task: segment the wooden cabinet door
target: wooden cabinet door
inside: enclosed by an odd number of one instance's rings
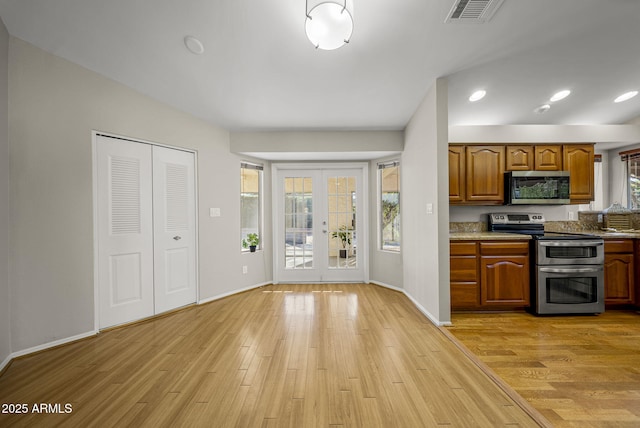
[[[635,299],[636,305],[640,305],[640,239],[635,239],[634,245],[635,271],[634,283],[635,293]]]
[[[605,258],[604,271],[605,304],[630,304],[635,302],[635,283],[634,248],[634,240],[630,239],[613,239],[609,238],[604,241]]]
[[[633,254],[606,254],[604,266],[605,296],[605,304],[629,304],[633,303],[635,298],[634,279],[634,258]]]
[[[493,306],[528,306],[530,301],[529,282],[529,256],[482,256],[480,269],[481,271],[481,301],[482,305]]]
[[[535,152],[534,169],[538,171],[558,171],[562,170],[562,145],[541,145],[539,146],[535,146]]]
[[[476,308],[480,303],[480,292],[477,280],[477,257],[469,255],[467,256],[451,256],[450,261],[450,294],[451,306],[453,309],[464,308]]]
[[[451,203],[463,202],[465,199],[465,171],[464,150],[464,146],[449,146],[449,150],[448,154],[449,158],[449,199]]]
[[[533,146],[512,145],[506,145],[506,164],[505,171],[525,171],[532,170],[534,166],[534,150]]]
[[[571,203],[588,203],[594,199],[594,146],[591,144],[572,144],[563,146],[563,160],[564,170],[570,171],[570,195]]]
[[[478,279],[477,242],[450,242],[450,299],[452,309],[477,308],[480,303],[480,293]]]
[[[502,204],[504,200],[504,160],[505,146],[491,146],[466,146],[465,151],[466,175],[466,200],[469,202],[482,202],[486,204]]]

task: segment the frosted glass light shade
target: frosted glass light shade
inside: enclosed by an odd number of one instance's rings
[[[342,5],[331,2],[325,2],[317,5],[309,11],[305,24],[305,28],[307,36],[313,45],[320,49],[327,50],[333,50],[342,46],[350,40],[353,30],[353,19],[349,10]]]

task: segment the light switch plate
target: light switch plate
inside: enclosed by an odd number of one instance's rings
[[[220,208],[210,208],[210,217],[219,217],[221,216],[221,212]]]
[[[433,204],[431,203],[427,203],[426,206],[426,214],[433,214]]]

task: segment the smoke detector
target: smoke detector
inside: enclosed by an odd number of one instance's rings
[[[445,23],[486,23],[491,19],[503,2],[505,0],[455,0],[453,5],[445,20]]]

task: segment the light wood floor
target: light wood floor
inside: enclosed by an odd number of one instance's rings
[[[452,314],[453,326],[447,329],[497,374],[558,428],[625,427],[640,427],[640,314],[632,311],[608,311],[598,316],[578,316],[536,317],[527,313],[477,314]]]
[[[102,333],[96,337],[14,361],[0,379],[0,403],[71,403],[73,413],[46,415],[0,415],[0,426],[91,426],[340,427],[412,427],[453,426],[458,427],[539,426],[534,420],[454,346],[447,336],[429,322],[403,294],[371,285],[343,284],[335,285],[282,285],[266,287],[179,312],[167,317]]]

